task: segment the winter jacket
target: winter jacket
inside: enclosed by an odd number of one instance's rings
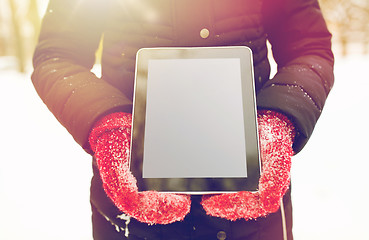
[[[295,153],[300,151],[311,135],[333,83],[333,56],[331,50],[331,35],[327,28],[316,0],[139,0],[135,1],[125,0],[88,1],[84,0],[51,0],[43,21],[39,41],[34,54],[34,70],[32,81],[39,95],[51,111],[85,150],[90,152],[87,138],[91,128],[98,118],[108,113],[116,111],[131,111],[136,51],[141,47],[208,46],[246,45],[252,49],[254,55],[255,81],[258,108],[271,109],[284,113],[293,121],[298,131],[294,146]],[[95,52],[99,45],[103,35],[102,79],[97,78],[90,70],[95,62]],[[278,65],[278,74],[269,80],[270,69],[267,57],[266,39],[271,43],[274,57]]]
[[[39,41],[34,54],[34,70],[32,81],[38,93],[50,110],[75,139],[86,151],[91,152],[88,142],[88,135],[96,120],[109,113],[117,111],[131,111],[136,51],[142,47],[164,47],[219,46],[242,45],[250,47],[253,51],[256,94],[258,108],[276,110],[285,114],[292,120],[298,132],[294,145],[295,152],[300,151],[308,140],[320,115],[329,92],[333,84],[333,56],[331,50],[331,37],[316,0],[105,0],[51,0],[43,21]],[[151,239],[159,238],[165,234],[171,239],[205,239],[203,234],[217,237],[216,228],[222,229],[227,232],[227,239],[280,239],[280,211],[258,221],[248,221],[240,220],[233,222],[207,216],[202,210],[198,201],[194,200],[193,207],[185,222],[167,226],[148,226],[131,219],[130,231],[143,239],[149,235]],[[114,230],[114,226],[105,220],[121,221],[116,217],[119,212],[103,192],[99,175],[94,165],[95,174],[92,181],[91,198],[94,214],[93,219],[97,228],[105,224]],[[101,80],[89,71],[95,62],[95,52],[103,38],[102,69]],[[270,68],[267,58],[267,39],[271,43],[274,57],[278,65],[278,73],[270,80]],[[289,192],[285,197],[287,224],[290,234],[292,217]],[[123,220],[119,225],[124,228]]]

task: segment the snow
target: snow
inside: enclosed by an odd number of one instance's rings
[[[91,165],[91,157],[78,146],[67,132],[55,119],[42,102],[36,93],[30,80],[30,74],[21,74],[4,67],[0,73],[0,99],[2,111],[0,122],[2,130],[0,142],[0,239],[4,240],[33,239],[52,239],[59,240],[70,239],[85,240],[92,239],[89,200],[89,185],[92,174]],[[0,67],[5,66],[2,61]]]
[[[47,239],[62,240],[67,239],[92,240],[89,198],[89,187],[91,174],[91,157],[81,149],[47,109],[37,95],[30,80],[30,74],[21,74],[14,71],[12,65],[4,65],[10,59],[0,58],[0,98],[2,111],[0,122],[2,129],[0,144],[0,239],[8,240],[35,239]],[[366,125],[369,117],[367,109],[369,83],[366,70],[369,65],[369,56],[351,55],[345,58],[338,57],[335,67],[336,83],[328,99],[322,115],[309,142],[300,154],[293,158],[292,175],[292,186],[294,209],[294,234],[296,240],[351,239],[360,240],[369,238],[365,219],[369,212],[366,204],[369,200],[369,182],[368,177],[369,158],[367,154],[369,129]]]
[[[325,108],[309,142],[302,152],[293,159],[292,182],[292,187],[294,206],[294,232],[297,240],[314,239],[369,239],[369,234],[366,230],[366,218],[369,214],[369,210],[366,205],[369,199],[369,182],[368,178],[369,158],[368,151],[369,143],[368,139],[369,133],[368,123],[369,115],[367,109],[369,84],[368,77],[369,56],[353,55],[344,58],[337,58],[335,66],[335,84],[327,100]]]

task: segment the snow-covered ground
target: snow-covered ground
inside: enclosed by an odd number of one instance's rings
[[[369,56],[352,55],[345,58],[337,57],[335,67],[335,85],[326,103],[323,113],[307,146],[293,160],[292,182],[294,207],[294,231],[296,240],[312,239],[316,240],[331,239],[344,239],[365,240],[369,239],[369,233],[367,229],[367,217],[369,213],[368,203],[369,199],[369,129],[367,125],[369,121],[368,105],[369,101],[369,83],[368,78]]]
[[[1,110],[0,125],[2,129],[0,137],[0,239],[4,240],[39,239],[68,240],[72,239],[83,240],[91,240],[91,230],[89,200],[89,185],[91,174],[91,158],[74,141],[66,131],[55,119],[38,97],[31,83],[29,74],[20,74],[14,71],[11,66],[5,67],[3,58],[0,67],[0,96]],[[301,153],[294,157],[292,173],[294,210],[294,232],[296,240],[352,239],[357,240],[369,239],[366,218],[369,214],[369,209],[366,205],[369,201],[369,159],[367,151],[369,147],[369,129],[368,125],[369,114],[367,110],[369,83],[368,79],[369,56],[352,55],[345,58],[338,58],[335,65],[336,83],[327,101],[326,106],[310,141]]]
[[[39,239],[68,240],[72,239],[81,240],[92,240],[90,217],[89,192],[90,179],[92,175],[91,164],[91,157],[81,149],[63,127],[58,123],[39,98],[32,85],[29,74],[20,74],[10,69],[5,69],[0,74],[0,98],[1,110],[0,125],[2,129],[0,137],[0,240]]]

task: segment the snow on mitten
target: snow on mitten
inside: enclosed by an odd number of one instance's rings
[[[239,219],[255,219],[269,214],[275,212],[279,209],[281,200],[288,188],[290,181],[291,158],[293,154],[292,146],[294,135],[294,127],[287,117],[282,114],[272,111],[258,111],[258,126],[261,158],[262,164],[262,172],[259,181],[259,188],[257,192],[248,192],[244,191],[236,193],[203,196],[201,204],[207,213],[212,216],[225,218],[233,221]]]
[[[90,134],[89,141],[97,162],[103,184],[103,189],[119,210],[141,222],[152,224],[168,224],[177,221],[182,221],[190,210],[191,201],[189,196],[183,195],[164,193],[153,191],[138,192],[136,180],[129,169],[130,143],[132,116],[127,113],[114,113],[105,117],[96,124]]]

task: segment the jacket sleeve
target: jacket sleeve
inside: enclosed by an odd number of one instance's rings
[[[43,20],[39,41],[36,47],[33,59],[34,71],[31,78],[36,90],[43,101],[58,120],[71,134],[74,138],[86,151],[90,152],[88,141],[88,134],[95,121],[103,115],[116,111],[130,111],[131,103],[120,91],[97,77],[90,71],[95,61],[95,52],[98,47],[103,30],[105,15],[108,9],[108,1],[92,0],[88,1],[84,0],[77,1],[73,0],[51,0]]]
[[[327,28],[318,3],[316,0],[265,0],[263,7],[264,25],[270,42],[272,46],[273,55],[278,65],[278,70],[276,75],[264,85],[257,95],[258,108],[272,109],[282,112],[291,118],[297,128],[298,132],[293,146],[295,153],[299,152],[307,142],[321,113],[327,97],[333,85],[334,80],[333,73],[333,66],[334,58],[331,49],[331,35]]]

